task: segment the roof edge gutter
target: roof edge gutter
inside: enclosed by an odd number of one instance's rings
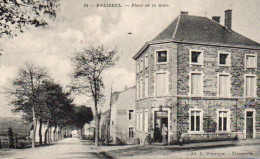
[[[174,42],[177,43],[192,44],[203,45],[214,46],[218,46],[234,48],[248,49],[255,50],[260,50],[260,47],[249,46],[245,45],[234,45],[219,43],[212,43],[208,42],[210,43],[204,42],[195,42],[179,40],[171,39],[165,39],[167,40],[162,40],[150,41],[146,42],[144,46],[132,57],[135,60],[142,54],[144,50],[146,50],[149,45],[159,44],[166,43]]]

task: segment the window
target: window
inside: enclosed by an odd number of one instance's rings
[[[141,100],[143,97],[143,79],[141,77],[140,82],[139,88],[140,86],[139,91],[140,89],[139,93],[140,92],[139,96]]]
[[[202,111],[200,110],[191,110],[190,113],[190,126],[189,124],[190,128],[190,131],[193,132],[198,132],[203,130],[202,125],[203,121],[201,120],[203,120]]]
[[[129,138],[133,138],[134,136],[134,132],[133,127],[129,127]]]
[[[219,66],[230,66],[231,64],[231,57],[230,53],[220,53],[218,54],[219,56],[219,63],[218,61]]]
[[[140,117],[140,125],[139,130],[142,131],[143,131],[143,111],[140,111],[140,115],[139,113]]]
[[[139,73],[140,71],[140,66],[139,62],[137,62],[136,73]]]
[[[246,114],[247,112],[247,116],[245,117],[253,117],[253,112],[251,112],[247,111]]]
[[[135,119],[134,118],[134,111],[133,110],[129,110],[129,120]]]
[[[148,132],[148,110],[145,111],[144,122],[144,131],[147,132]]]
[[[245,59],[245,64],[246,68],[257,68],[257,56],[253,54],[246,54]]]
[[[168,91],[168,86],[167,88],[168,82],[168,77],[166,72],[162,72],[160,73],[156,73],[156,96],[160,96],[167,95]]]
[[[157,61],[155,62],[160,63],[166,63],[167,61],[167,51],[165,50],[163,51],[156,51]]]
[[[245,96],[248,97],[256,97],[256,89],[257,85],[256,80],[256,76],[254,75],[246,75],[245,80]]]
[[[140,97],[139,94],[140,96],[140,91],[139,93],[140,89],[139,80],[137,80],[137,90],[136,88],[137,99],[141,98]]]
[[[149,63],[148,59],[148,55],[146,55],[145,58],[145,68],[147,68]]]
[[[203,93],[203,80],[202,73],[191,73],[191,95],[202,95]]]
[[[145,78],[145,97],[148,97],[148,87],[149,89],[148,84],[148,75],[146,75]]]
[[[136,115],[137,119],[136,120],[136,129],[139,130],[140,122],[139,121],[140,115],[139,117],[139,112],[137,112]]]
[[[219,77],[219,96],[224,97],[229,97],[230,95],[230,76],[225,74],[220,74]]]
[[[143,64],[143,59],[141,59],[140,62],[140,71],[143,71],[143,67],[144,63]]]
[[[229,123],[229,112],[227,111],[218,111],[218,131],[229,131],[229,125],[228,127]]]
[[[203,52],[201,51],[197,51],[194,50],[190,51],[190,64],[204,65],[203,64]]]

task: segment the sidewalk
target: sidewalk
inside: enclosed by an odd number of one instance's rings
[[[212,142],[194,143],[184,144],[183,146],[177,145],[168,145],[164,146],[154,145],[150,145],[146,146],[138,145],[128,148],[121,149],[117,149],[116,147],[109,150],[103,149],[104,152],[110,156],[112,156],[116,158],[120,158],[120,156],[131,157],[143,156],[148,157],[148,155],[153,156],[175,153],[185,152],[185,153],[193,151],[202,151],[207,150],[214,151],[215,149],[224,148],[233,148],[247,146],[259,146],[260,148],[260,139],[254,139],[252,140],[246,140],[226,141]]]

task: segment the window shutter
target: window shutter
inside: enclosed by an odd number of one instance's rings
[[[247,76],[246,79],[246,96],[249,97],[254,97],[256,92],[255,93],[256,82],[255,77],[251,76]]]
[[[191,93],[194,95],[201,95],[203,90],[202,91],[203,87],[202,74],[196,73],[192,74],[191,75]]]
[[[256,66],[255,62],[255,58],[257,57],[248,55],[246,59],[247,60],[246,63],[247,67],[255,67]]]
[[[162,84],[162,95],[165,95],[167,90],[167,88],[166,83],[167,85],[166,81],[167,81],[166,73],[162,73],[164,74],[161,74],[161,80],[162,78],[161,82],[162,80],[161,86]]]
[[[229,76],[227,75],[220,75],[219,78],[219,95],[221,96],[225,96],[226,98],[229,94],[230,90],[229,86],[230,84]]]
[[[168,81],[167,76],[167,74],[165,73],[157,73],[156,76],[156,95],[159,96],[166,95],[168,87],[167,89],[167,79]]]

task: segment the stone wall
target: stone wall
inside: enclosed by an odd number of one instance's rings
[[[178,130],[182,133],[188,133],[189,129],[189,109],[192,108],[202,109],[203,111],[203,129],[205,133],[208,133],[217,132],[217,109],[229,109],[230,111],[230,132],[242,134],[243,135],[245,124],[244,126],[245,116],[245,110],[250,108],[256,110],[256,122],[255,124],[256,132],[260,132],[260,107],[259,102],[252,100],[239,100],[233,99],[235,100],[219,99],[178,99]],[[241,139],[244,136],[240,136]]]
[[[244,97],[244,74],[251,74],[249,73],[255,74],[259,76],[260,66],[259,51],[255,50],[243,49],[222,47],[212,46],[196,45],[186,44],[178,44],[178,73],[177,71],[178,77],[178,95],[188,95],[189,91],[189,73],[196,70],[204,72],[204,82],[203,80],[204,85],[203,90],[204,88],[204,96],[217,96],[217,73],[230,73],[231,77],[231,97]],[[190,65],[189,62],[190,50],[203,50],[204,52],[203,54],[204,66]],[[258,54],[258,69],[247,69],[243,66],[245,66],[245,53],[250,54]],[[231,66],[229,67],[218,66],[218,52],[227,52],[231,53]],[[260,96],[260,90],[258,87],[257,92],[258,96]],[[260,86],[260,78],[258,78],[257,82]]]

